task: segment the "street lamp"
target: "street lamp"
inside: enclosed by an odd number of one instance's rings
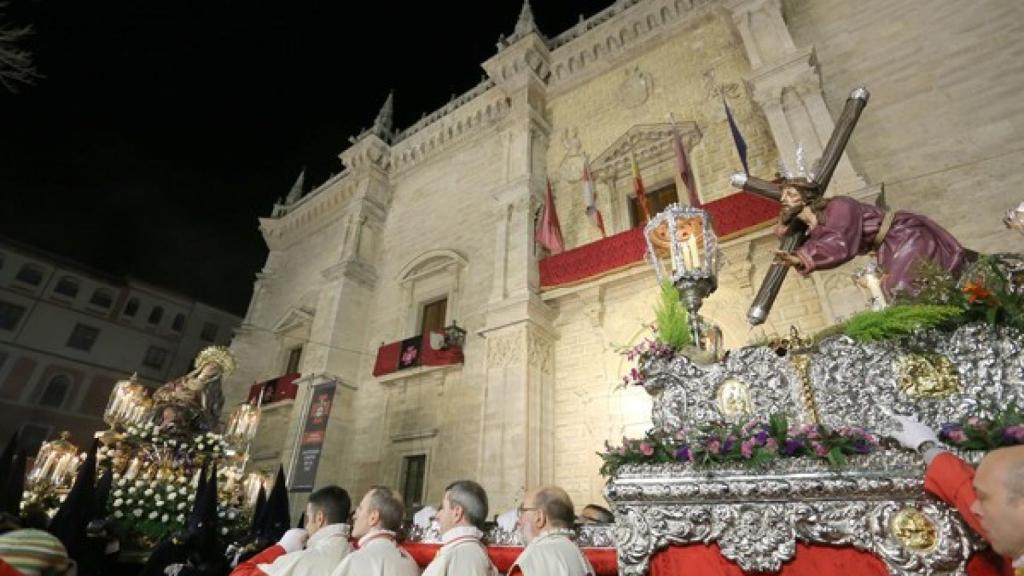
[[[714,338],[715,329],[703,322],[698,313],[704,299],[717,289],[717,241],[710,216],[705,210],[673,203],[650,220],[644,229],[648,261],[655,270],[659,283],[671,282],[678,291],[688,311],[693,345],[706,349],[716,350],[721,337]]]

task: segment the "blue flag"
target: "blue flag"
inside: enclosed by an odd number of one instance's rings
[[[745,173],[749,175],[749,170],[747,156],[747,146],[745,141],[737,126],[726,99],[723,94],[722,99],[731,133]]]

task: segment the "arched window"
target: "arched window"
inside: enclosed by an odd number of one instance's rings
[[[129,299],[125,307],[123,312],[124,316],[129,317],[133,317],[137,314],[139,307],[139,299],[132,297],[134,298]]]
[[[79,291],[79,282],[75,279],[69,276],[63,276],[58,282],[54,289],[54,293],[70,298],[75,298]]]
[[[151,311],[148,318],[148,323],[154,325],[159,324],[163,317],[164,309],[160,306],[155,306]]]
[[[184,313],[178,313],[175,317],[172,323],[172,329],[176,332],[182,332],[184,329],[186,319]]]
[[[42,282],[43,274],[43,270],[41,267],[31,264],[24,264],[15,278],[20,282],[34,286],[38,286]]]
[[[113,295],[110,290],[103,288],[98,288],[93,293],[90,299],[90,304],[101,308],[110,308],[113,302]]]
[[[39,400],[39,405],[55,408],[62,408],[71,386],[71,380],[67,375],[60,374],[51,378],[47,384]]]

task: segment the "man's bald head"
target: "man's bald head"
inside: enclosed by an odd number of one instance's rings
[[[1024,554],[1024,530],[1020,530],[1024,523],[1024,445],[997,449],[987,454],[978,467],[973,483],[976,494],[976,500],[971,507],[971,511],[978,516],[988,540],[996,552],[1005,557],[1014,558]]]
[[[572,501],[567,492],[556,486],[546,486],[534,490],[527,494],[521,507],[518,520],[518,525],[524,541],[528,544],[536,537],[552,529],[571,528],[576,520]]]

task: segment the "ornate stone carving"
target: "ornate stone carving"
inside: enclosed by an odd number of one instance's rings
[[[653,88],[653,81],[651,77],[647,72],[640,70],[638,64],[625,69],[625,77],[621,83],[617,86],[616,96],[619,104],[628,109],[639,107],[646,102]]]
[[[517,331],[509,333],[492,335],[487,338],[488,362],[488,368],[501,368],[521,362],[523,357],[524,339],[522,334]]]
[[[540,369],[543,374],[553,374],[553,343],[551,339],[535,330],[530,330],[528,334],[527,344],[528,348],[527,357],[530,365]]]

